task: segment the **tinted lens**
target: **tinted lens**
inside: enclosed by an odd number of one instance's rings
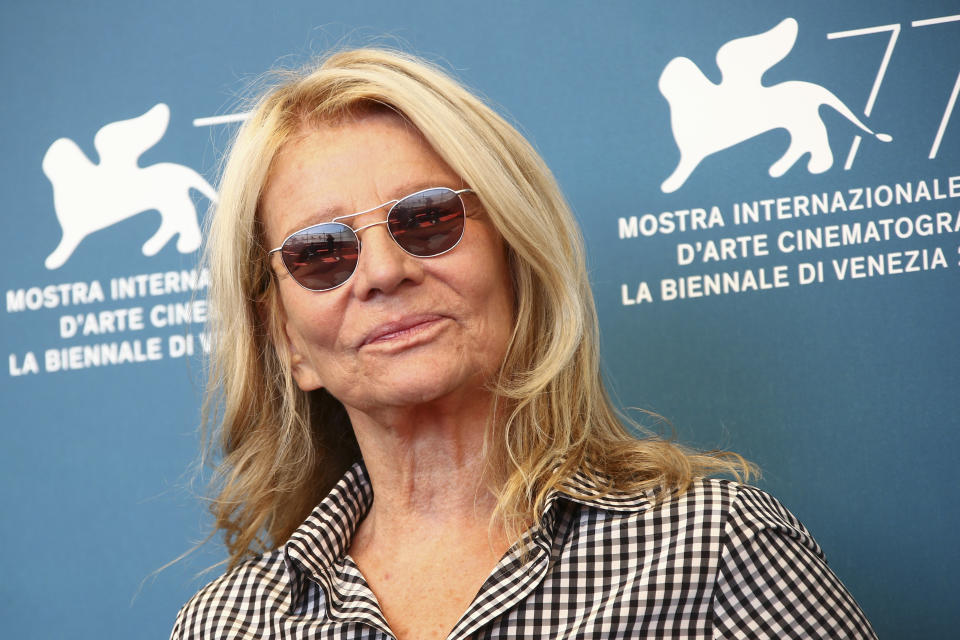
[[[387,220],[390,233],[399,246],[412,255],[423,257],[435,256],[450,250],[457,245],[463,235],[465,214],[463,202],[457,193],[447,188],[433,188],[402,198],[390,211]]]
[[[358,262],[359,248],[357,237],[351,228],[341,223],[323,223],[298,231],[286,240],[281,249],[282,260],[292,277],[302,286],[311,290],[324,290],[334,288],[346,282],[353,273]]]

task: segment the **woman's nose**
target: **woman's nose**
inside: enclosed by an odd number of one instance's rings
[[[363,301],[379,294],[390,294],[406,284],[419,284],[423,279],[424,274],[421,260],[410,255],[401,249],[391,237],[385,224],[377,224],[362,230],[360,234],[361,248],[357,271],[354,275],[353,293]]]

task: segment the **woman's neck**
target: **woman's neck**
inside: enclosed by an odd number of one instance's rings
[[[348,409],[375,495],[370,509],[358,527],[350,544],[350,553],[382,607],[384,615],[398,638],[446,637],[512,542],[492,517],[497,502],[486,477],[484,438],[491,407],[488,396],[452,405],[383,410],[371,414]]]
[[[375,413],[351,411],[351,419],[374,492],[374,503],[365,520],[374,532],[390,535],[421,528],[459,528],[480,525],[487,528],[496,502],[486,482],[484,451],[484,435],[489,413],[489,402],[475,403],[467,407],[445,408],[437,406],[381,410]]]

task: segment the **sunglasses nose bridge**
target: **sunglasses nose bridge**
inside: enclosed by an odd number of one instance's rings
[[[355,295],[364,301],[376,292],[389,293],[393,291],[404,282],[417,283],[421,282],[424,276],[424,269],[420,260],[402,248],[391,233],[385,220],[358,228],[356,232],[382,225],[384,233],[374,232],[361,239],[358,232],[358,246],[361,246],[359,259],[354,268],[352,289]]]
[[[379,239],[367,243],[379,246],[381,241],[388,243],[384,247],[391,247],[394,249],[399,249],[405,254],[414,255],[401,244],[394,235],[390,227],[390,218],[383,220],[366,224],[353,230],[357,240],[358,247],[362,246],[361,232],[373,227],[383,226],[386,238]]]
[[[380,225],[387,225],[388,221],[389,220],[385,219],[380,221],[367,224],[353,229],[355,235],[359,236],[360,232],[369,228]]]

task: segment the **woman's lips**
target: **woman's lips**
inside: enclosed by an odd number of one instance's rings
[[[410,336],[443,319],[444,316],[433,314],[425,314],[405,317],[397,321],[385,323],[376,327],[366,335],[360,345],[362,347],[373,344],[386,342]]]

